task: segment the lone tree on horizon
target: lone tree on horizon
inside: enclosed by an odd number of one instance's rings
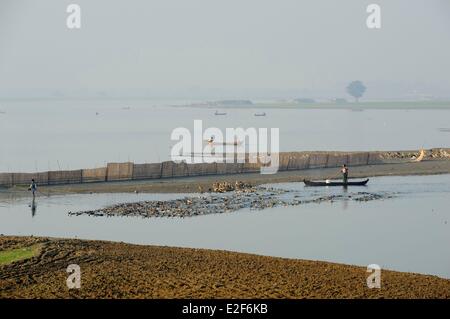
[[[359,81],[354,81],[349,84],[346,89],[347,89],[347,93],[355,98],[355,101],[358,102],[360,97],[362,97],[366,90],[366,88],[364,84],[361,81],[357,80]]]

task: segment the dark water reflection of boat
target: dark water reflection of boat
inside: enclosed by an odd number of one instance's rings
[[[346,183],[334,181],[328,181],[330,180],[324,181],[314,181],[304,180],[304,184],[307,186],[364,186],[368,183],[369,179],[366,179],[362,181],[350,181]]]

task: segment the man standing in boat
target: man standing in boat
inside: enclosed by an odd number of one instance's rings
[[[343,174],[343,183],[346,184],[347,184],[348,180],[348,171],[349,171],[347,166],[348,165],[344,164],[341,169],[341,173]]]

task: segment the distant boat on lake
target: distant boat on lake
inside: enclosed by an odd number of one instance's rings
[[[266,113],[264,112],[260,113],[255,113],[254,116],[266,116]]]
[[[213,136],[210,137],[210,138],[206,140],[207,143],[211,145],[241,145],[242,143],[242,141],[234,140],[233,142],[229,142],[221,141],[219,142],[215,141],[215,137]]]
[[[217,116],[221,115],[225,115],[228,113],[224,112],[219,112],[216,110],[217,111],[213,114]]]

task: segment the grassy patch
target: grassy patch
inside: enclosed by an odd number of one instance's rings
[[[0,251],[0,265],[4,265],[21,260],[28,259],[38,255],[40,253],[41,245],[37,244],[32,246],[20,248],[13,249],[4,251]]]

